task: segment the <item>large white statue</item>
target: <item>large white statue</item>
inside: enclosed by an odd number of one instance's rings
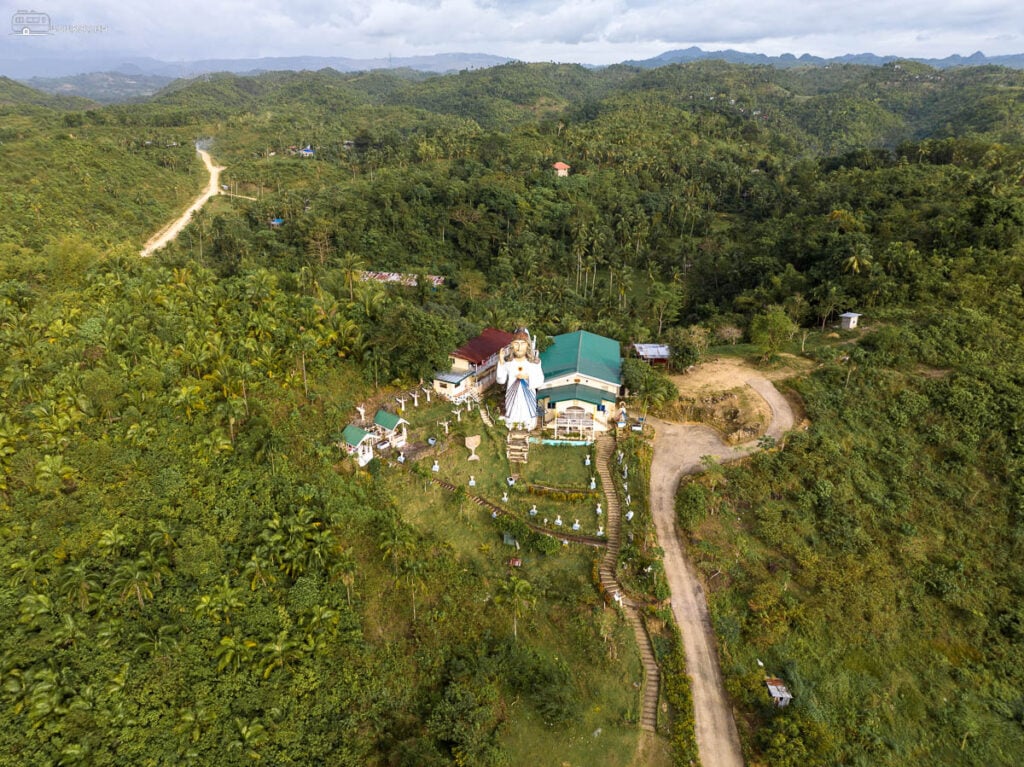
[[[496,373],[497,383],[506,385],[505,412],[503,419],[510,429],[531,431],[536,427],[538,417],[537,390],[544,382],[544,374],[533,342],[525,328],[521,328],[515,334],[510,346],[501,350]]]

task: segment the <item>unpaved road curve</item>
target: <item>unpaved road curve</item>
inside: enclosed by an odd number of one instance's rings
[[[200,209],[213,196],[219,193],[219,183],[220,173],[224,168],[213,164],[208,152],[197,148],[197,151],[203,160],[210,175],[209,183],[206,189],[179,218],[172,222],[162,229],[148,241],[140,252],[140,256],[148,257],[177,237],[189,222],[193,214]]]
[[[757,449],[756,444],[749,443],[735,447],[725,444],[714,430],[700,425],[673,423],[652,419],[655,435],[651,474],[650,504],[659,543],[664,552],[664,567],[671,591],[671,608],[682,633],[688,671],[692,681],[696,737],[701,763],[705,767],[740,767],[744,764],[732,710],[723,685],[715,638],[702,585],[692,564],[685,556],[675,521],[674,500],[681,476],[701,471],[701,456],[712,455],[722,462],[745,456]],[[794,418],[788,402],[768,380],[755,375],[745,382],[765,400],[772,410],[772,420],[766,434],[778,440],[793,426]]]

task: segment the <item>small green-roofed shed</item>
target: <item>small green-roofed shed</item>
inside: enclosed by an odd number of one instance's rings
[[[406,420],[397,415],[381,409],[376,412],[374,419],[376,425],[389,432],[393,432],[402,424],[409,424]]]
[[[344,429],[342,433],[342,441],[351,448],[356,448],[365,440],[372,435],[363,429],[353,424],[349,424]]]
[[[388,447],[401,448],[407,444],[407,432],[405,427],[409,422],[397,415],[381,409],[376,412],[374,419],[375,430],[384,437],[385,442],[378,444],[377,449],[383,449]]]

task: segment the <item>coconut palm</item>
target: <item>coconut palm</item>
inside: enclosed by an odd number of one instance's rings
[[[251,662],[258,644],[255,640],[241,637],[237,631],[231,636],[222,636],[215,652],[216,657],[218,661],[217,672],[223,671],[229,667],[236,671],[244,664]]]
[[[263,675],[264,679],[268,678],[273,671],[279,668],[288,670],[291,663],[301,657],[301,651],[299,642],[290,639],[288,629],[282,629],[273,640],[264,644],[261,649],[265,664]]]
[[[510,579],[502,584],[500,592],[495,598],[495,603],[508,605],[513,617],[513,637],[517,639],[518,620],[526,614],[536,603],[536,597],[531,583],[526,580],[513,575]]]

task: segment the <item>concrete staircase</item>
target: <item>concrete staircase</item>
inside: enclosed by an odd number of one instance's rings
[[[490,415],[486,406],[482,402],[479,405],[479,411],[480,417],[482,421],[488,428],[494,428],[494,423]]]
[[[626,618],[633,628],[645,674],[639,725],[644,729],[652,732],[656,730],[660,677],[651,642],[639,611],[634,602],[626,597],[615,576],[617,561],[621,543],[621,510],[616,488],[611,472],[611,461],[613,442],[610,436],[602,435],[596,440],[596,466],[606,500],[607,547],[599,569],[599,576],[602,591],[620,604]]]
[[[507,438],[507,458],[512,465],[517,463],[524,464],[528,463],[529,445],[529,433],[524,431],[510,431]]]

